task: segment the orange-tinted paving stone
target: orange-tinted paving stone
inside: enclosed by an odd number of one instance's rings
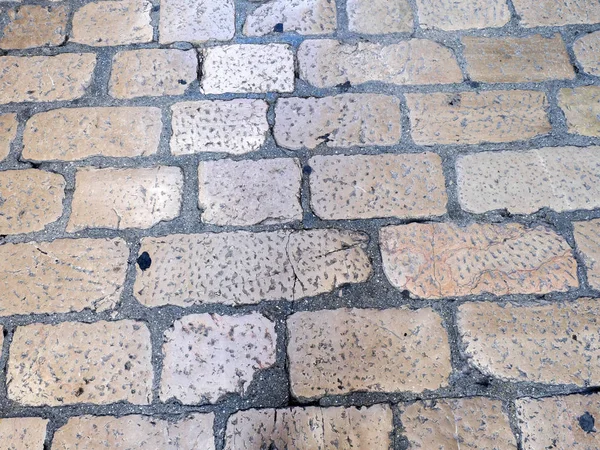
[[[8,16],[9,22],[2,28],[2,36],[0,39],[0,48],[7,49],[23,49],[46,46],[56,46],[60,45],[65,41],[68,16],[68,8],[64,5],[49,6],[33,5],[22,5],[8,11]]]
[[[0,116],[0,162],[6,158],[9,154],[11,145],[16,136],[18,123],[15,114],[4,114]]]
[[[600,219],[587,221],[573,222],[573,228],[574,236],[577,248],[581,254],[587,271],[587,277],[589,285],[596,289],[600,289]]]
[[[44,443],[46,438],[48,419],[29,417],[18,417],[16,418],[0,418],[0,441],[6,450],[44,450]]]

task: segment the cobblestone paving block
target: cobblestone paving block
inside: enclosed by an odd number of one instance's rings
[[[331,291],[343,284],[364,282],[371,275],[371,264],[365,252],[368,239],[363,233],[329,229],[296,232],[284,231],[253,233],[243,231],[227,233],[209,233],[193,235],[173,235],[159,238],[151,237],[142,239],[140,254],[146,252],[151,260],[151,265],[143,270],[138,265],[134,291],[136,298],[143,304],[151,307],[169,304],[187,306],[196,303],[253,304],[262,300],[297,299]]]
[[[600,76],[600,31],[598,31],[584,35],[576,40],[573,45],[573,49],[576,57],[586,73],[596,76]]]
[[[433,41],[421,39],[413,39],[393,44],[384,44],[361,42],[354,44],[345,44],[335,40],[321,39],[323,40],[306,40],[299,47],[298,54],[300,77],[317,87],[332,87],[348,82],[354,85],[374,81],[401,85],[458,83],[463,81],[462,73],[451,50]]]
[[[2,114],[0,117],[0,162],[8,156],[10,152],[10,147],[17,134],[17,128],[18,124],[16,114]]]
[[[514,214],[531,214],[545,207],[559,212],[600,208],[600,147],[554,147],[525,151],[486,152],[461,156],[457,161],[457,173],[460,203],[462,208],[469,212],[478,213],[499,209],[505,209]]]
[[[200,51],[203,59],[202,68],[201,90],[205,94],[287,92],[292,92],[294,88],[294,57],[290,46],[285,44],[237,44],[232,45],[206,48]]]
[[[400,103],[397,97],[378,94],[343,94],[338,96],[319,98],[279,98],[275,108],[276,120],[274,130],[274,137],[278,145],[289,149],[298,150],[304,148],[313,149],[324,142],[329,147],[343,147],[376,145],[389,146],[397,144],[401,137],[401,122]]]
[[[143,323],[127,320],[121,321],[88,323],[67,322],[56,325],[36,324],[17,327],[10,349],[7,373],[8,398],[24,405],[39,406],[43,405],[56,406],[81,403],[108,404],[123,401],[135,404],[150,404],[153,375],[151,364],[151,345],[149,331]]]
[[[487,142],[507,142],[524,140],[551,132],[551,126],[546,111],[548,104],[544,92],[511,90],[513,91],[492,91],[424,94],[405,94],[408,108],[410,112],[411,134],[415,143],[421,145],[450,144],[477,144]]]
[[[44,444],[46,436],[46,429],[49,421],[46,419],[30,417],[19,417],[17,418],[4,418],[0,419],[0,440],[4,449],[9,450],[44,450]]]
[[[366,34],[375,34],[412,32],[414,27],[413,12],[408,0],[347,0],[347,6],[348,26],[350,31]]]
[[[151,155],[157,153],[162,127],[162,114],[160,108],[150,107],[90,107],[88,108],[62,108],[36,114],[28,120],[24,131],[22,159],[35,161],[54,160],[70,161],[79,160],[94,156],[121,157],[134,157]]]
[[[515,223],[502,225],[492,224],[473,224],[463,228],[451,223],[435,224],[413,224],[384,227],[379,234],[384,271],[391,284],[400,290],[409,290],[415,297],[438,299],[448,297],[474,295],[488,293],[496,295],[519,294],[543,294],[556,291],[562,292],[578,287],[577,265],[568,243],[555,232],[541,226],[530,229]]]
[[[162,45],[180,41],[196,44],[212,40],[224,41],[232,39],[235,32],[235,11],[234,0],[161,0],[159,31],[159,40]]]
[[[267,113],[268,105],[265,101],[256,99],[235,99],[230,101],[214,100],[176,103],[172,107],[172,134],[170,146],[172,155],[180,155],[207,152],[220,152],[239,155],[259,149],[264,143],[269,131],[269,125],[267,121]]]
[[[277,25],[282,26],[281,32],[294,32],[304,35],[313,35],[335,33],[337,24],[335,2],[328,0],[275,0],[260,6],[248,15],[243,28],[244,34],[248,36],[263,36],[273,32]]]
[[[429,308],[414,311],[403,309],[376,310],[372,309],[345,309],[295,313],[287,319],[289,337],[288,350],[291,391],[294,396],[300,398],[316,398],[327,395],[340,395],[358,391],[377,392],[421,392],[446,386],[451,372],[450,353],[447,334],[442,325],[440,316]]]
[[[88,228],[110,228],[114,229],[137,228],[147,229],[162,221],[169,221],[179,216],[182,202],[183,176],[180,167],[157,166],[149,168],[117,169],[79,168],[76,173],[76,183],[72,206],[72,212],[67,227],[68,233]]]
[[[247,225],[284,223],[302,219],[303,215],[300,203],[301,172],[299,163],[296,159],[279,158],[254,161],[235,161],[229,160],[203,161],[199,163],[198,171],[199,185],[199,207],[203,210],[201,217],[203,222],[219,225]]]
[[[0,104],[15,102],[32,102],[68,100],[72,100],[83,96],[91,81],[96,62],[96,56],[92,53],[67,53],[54,56],[32,56],[28,57],[10,56],[0,56]]]
[[[573,223],[574,232],[574,236],[577,248],[583,257],[587,273],[588,284],[595,289],[600,289],[600,219]]]
[[[47,46],[56,46],[60,45],[65,41],[68,16],[68,8],[64,5],[49,6],[33,5],[21,5],[7,11],[8,21],[2,30],[2,36],[0,39],[0,48],[7,49],[23,49]]]
[[[226,394],[236,393],[243,397],[254,377],[260,370],[270,368],[276,361],[276,335],[274,322],[257,313],[238,316],[224,316],[213,314],[201,314],[185,316],[175,322],[172,328],[166,331],[163,348],[164,359],[161,380],[160,394],[161,400],[166,401],[173,397],[185,404],[213,403]]]
[[[510,21],[511,16],[509,8],[506,0],[416,0],[420,27],[427,29],[435,29],[447,31],[502,27]]]
[[[572,89],[568,88],[560,89],[558,97],[558,104],[565,114],[569,133],[593,137],[600,136],[600,86],[582,86]]]
[[[63,209],[64,190],[66,183],[62,175],[34,169],[26,169],[24,170],[11,170],[0,172],[0,234],[15,234],[26,233],[43,230],[45,226],[57,220],[61,217]]]
[[[309,164],[312,169],[310,177],[310,201],[312,210],[322,219],[364,219],[382,217],[393,217],[408,218],[438,216],[446,212],[447,197],[441,159],[437,154],[429,153],[394,155],[317,156],[310,159]]]
[[[592,24],[600,22],[600,3],[594,0],[513,0],[513,4],[520,19],[520,25],[526,27],[549,26],[560,26],[572,24]]]
[[[95,311],[102,311],[114,307],[119,300],[125,279],[129,251],[124,239],[60,239],[52,242],[35,242],[16,244],[7,243],[0,246],[0,310],[0,316],[23,314],[65,313],[89,308]]]
[[[268,448],[295,450],[318,449],[329,450],[346,448],[360,450],[388,450],[391,446],[391,433],[393,429],[392,409],[388,405],[378,404],[368,407],[329,407],[325,408],[315,407],[279,409],[252,409],[235,413],[229,418],[225,435],[225,450],[260,450]]]
[[[196,80],[198,67],[197,55],[195,50],[184,51],[175,49],[142,49],[138,50],[120,52],[115,55],[112,62],[111,77],[109,84],[109,94],[116,98],[131,98],[147,96],[180,95],[184,94],[189,84]]]

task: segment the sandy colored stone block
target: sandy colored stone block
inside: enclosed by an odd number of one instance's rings
[[[41,161],[49,160],[74,161],[96,156],[117,157],[135,157],[151,155],[157,153],[162,127],[162,114],[160,108],[150,107],[87,107],[85,108],[62,108],[36,114],[27,121],[23,138],[22,158],[26,160]]]
[[[506,0],[416,0],[420,27],[427,29],[435,29],[447,31],[503,27],[510,21],[511,17],[510,11]]]
[[[392,409],[387,405],[379,404],[368,407],[329,407],[325,408],[315,407],[279,409],[252,409],[235,413],[229,418],[225,435],[225,450],[260,450],[268,448],[292,450],[320,449],[327,450],[350,448],[358,450],[388,450],[391,446],[390,436],[393,429]]]
[[[574,222],[573,225],[574,236],[577,248],[583,257],[587,273],[588,284],[595,289],[600,289],[600,219],[581,222]]]
[[[0,162],[8,156],[10,152],[11,145],[16,136],[18,124],[16,114],[2,114],[0,117]]]
[[[335,2],[328,0],[275,0],[259,6],[256,10],[249,14],[244,25],[244,34],[248,36],[263,36],[273,32],[275,27],[279,24],[283,25],[282,32],[294,32],[304,35],[328,34],[336,31],[337,23]]]
[[[7,11],[8,21],[2,30],[2,36],[0,39],[0,48],[7,49],[23,49],[47,46],[55,46],[60,45],[65,41],[68,16],[68,10],[66,6],[62,5],[52,6],[30,5],[21,5]]]
[[[413,12],[408,0],[347,0],[347,4],[348,26],[350,31],[366,34],[376,34],[393,33],[412,32],[414,27]]]
[[[92,323],[66,322],[57,325],[35,324],[17,327],[11,345],[7,373],[8,398],[21,404],[33,406],[57,406],[81,403],[108,404],[123,401],[135,404],[149,404],[152,397],[153,370],[151,364],[151,349],[150,334],[144,323],[128,320],[112,322],[103,321]]]
[[[568,88],[560,89],[558,97],[558,103],[565,115],[569,133],[593,137],[600,136],[600,86],[582,86],[572,89]]]
[[[199,207],[202,211],[200,219],[204,222],[219,225],[247,225],[284,223],[302,219],[303,215],[300,203],[301,171],[298,160],[283,158],[272,159],[235,161],[229,160],[201,161],[198,168],[199,190]]]
[[[137,228],[147,229],[162,221],[172,220],[179,216],[182,202],[183,174],[179,167],[159,166],[150,168],[118,169],[79,168],[76,173],[76,183],[71,215],[66,230],[72,232],[88,228],[110,228],[114,229]]]
[[[46,436],[47,425],[49,421],[46,419],[30,417],[31,418],[21,417],[15,418],[4,418],[0,419],[0,440],[4,449],[9,450],[43,450]]]
[[[600,76],[600,31],[596,31],[585,35],[576,40],[573,45],[573,50],[579,63],[583,68],[584,72],[596,76]]]
[[[235,99],[230,101],[216,100],[211,100],[177,103],[172,106],[172,134],[170,146],[172,155],[180,155],[207,152],[220,152],[238,155],[250,152],[259,149],[264,143],[269,131],[267,116],[268,105],[265,101],[256,99]]]
[[[298,398],[316,398],[328,395],[340,395],[358,391],[377,392],[421,392],[447,386],[451,370],[449,342],[439,315],[429,308],[419,310],[395,309],[380,310],[368,309],[344,309],[296,313],[287,318],[289,370],[292,395]]]
[[[168,304],[187,306],[195,303],[252,304],[265,300],[298,299],[332,291],[341,285],[366,281],[371,273],[371,264],[365,250],[368,242],[367,236],[361,233],[331,229],[317,229],[297,232],[284,231],[253,233],[243,231],[227,233],[209,233],[193,235],[174,235],[158,238],[153,237],[143,238],[140,253],[147,252],[152,261],[151,266],[142,271],[138,265],[134,291],[136,298],[143,304],[150,307]]]
[[[145,0],[119,0],[117,1],[104,1],[89,3],[81,7],[74,13],[73,18],[71,41],[92,46],[110,46],[131,44],[153,42],[153,28],[151,24],[150,12],[153,4]]]
[[[61,217],[63,209],[64,190],[66,183],[62,175],[35,169],[26,169],[24,170],[10,170],[0,172],[0,234],[15,234],[26,233],[43,230],[47,225],[56,221]]]
[[[92,53],[66,53],[53,56],[33,56],[29,57],[9,56],[0,56],[0,104],[15,102],[44,102],[65,100],[72,100],[83,96],[91,81],[96,62],[96,56]]]
[[[275,108],[276,120],[274,130],[274,137],[278,144],[285,148],[296,150],[304,148],[313,149],[324,142],[329,147],[371,146],[372,145],[389,146],[397,144],[401,137],[401,122],[400,103],[397,97],[379,94],[344,94],[335,96],[320,98],[279,98]]]
[[[513,4],[520,19],[520,25],[526,27],[549,26],[560,26],[572,24],[594,24],[600,22],[600,3],[595,0],[513,0]]]
[[[235,11],[234,0],[161,0],[161,5],[159,27],[159,40],[162,45],[180,41],[197,44],[211,40],[225,41],[233,38],[235,31]]]
[[[463,53],[467,63],[467,71],[473,81],[500,83],[536,82],[549,80],[574,79],[575,73],[567,52],[565,44],[559,33],[550,38],[546,38],[539,34],[521,38],[503,36],[499,38],[480,37],[468,36],[462,38],[464,49]]]
[[[411,133],[414,143],[421,145],[450,144],[478,144],[486,142],[507,142],[525,140],[551,132],[551,127],[547,114],[548,103],[544,92],[511,90],[512,91],[494,91],[418,94],[417,93],[405,94],[411,125]]]
[[[451,50],[435,42],[423,39],[413,39],[393,44],[382,44],[363,42],[352,44],[344,44],[337,40],[322,39],[303,41],[298,50],[298,58],[301,78],[318,87],[331,87],[348,82],[354,85],[374,81],[401,85],[458,83],[463,81],[463,75]]]
[[[451,223],[427,224],[414,224],[384,227],[380,232],[380,244],[385,274],[392,285],[401,290],[407,290],[415,297],[438,299],[487,293],[497,295],[520,294],[543,294],[556,291],[563,292],[578,287],[577,265],[570,247],[563,237],[544,227],[528,228],[516,223],[503,225],[489,224],[473,224],[463,228]]]
[[[308,161],[312,171],[310,175],[311,207],[315,214],[324,220],[361,219],[388,217],[408,218],[437,216],[446,213],[447,197],[441,159],[438,154],[428,153],[395,155],[315,156]]]

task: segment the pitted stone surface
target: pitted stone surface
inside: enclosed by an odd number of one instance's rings
[[[246,225],[284,223],[302,219],[303,215],[300,203],[301,172],[299,162],[293,159],[280,158],[254,161],[235,161],[229,160],[203,161],[199,163],[198,171],[199,187],[199,206],[202,211],[201,218],[203,222],[219,225]]]
[[[560,26],[572,24],[592,24],[600,22],[600,3],[595,0],[513,0],[513,4],[517,13],[520,18],[520,25],[526,27],[549,26]]]
[[[372,34],[412,32],[414,24],[412,8],[407,0],[347,0],[347,4],[348,26],[351,31],[366,34]]]
[[[213,314],[201,314],[185,316],[175,322],[173,326],[165,332],[164,343],[162,351],[165,356],[162,371],[160,393],[161,400],[166,401],[173,397],[185,404],[213,403],[226,394],[236,393],[243,397],[254,377],[260,370],[270,368],[276,361],[276,341],[275,324],[265,317],[257,313],[235,316],[225,316]]]
[[[435,224],[413,224],[383,227],[380,233],[380,241],[384,271],[391,284],[401,290],[407,290],[416,297],[437,299],[486,293],[497,295],[518,294],[541,294],[557,291],[563,292],[578,287],[577,265],[568,243],[558,234],[542,226],[530,229],[515,223],[502,225],[490,224],[473,224],[463,228],[451,223]]]
[[[15,138],[17,133],[17,129],[18,123],[16,118],[16,114],[2,114],[0,117],[0,162],[6,158],[9,154],[11,145]]]
[[[273,32],[278,23],[282,25],[282,32],[294,32],[304,35],[329,34],[335,32],[337,24],[335,2],[328,0],[275,0],[261,5],[247,16],[244,26],[244,34],[248,36],[263,36]]]
[[[372,145],[389,146],[397,144],[401,137],[401,126],[400,103],[397,97],[378,94],[343,94],[338,96],[319,98],[280,98],[277,102],[275,109],[276,120],[274,130],[274,137],[278,144],[285,148],[296,150],[304,148],[313,149],[324,142],[329,147],[371,146]]]
[[[372,309],[345,309],[295,313],[287,319],[289,337],[288,348],[291,393],[299,398],[316,398],[327,395],[340,395],[358,391],[377,392],[422,392],[426,390],[434,390],[447,385],[451,369],[448,339],[439,315],[428,307],[414,311],[399,309],[376,310]]]
[[[573,228],[574,236],[577,248],[583,257],[587,273],[588,284],[595,289],[600,289],[600,219],[583,222],[573,222]]]
[[[600,76],[600,31],[596,31],[585,35],[577,39],[573,44],[573,50],[578,61],[581,65],[586,73],[596,76]]]
[[[23,49],[47,46],[56,46],[60,45],[65,41],[68,16],[68,11],[66,6],[62,5],[52,6],[30,5],[21,5],[7,11],[8,18],[8,22],[2,29],[2,36],[0,39],[0,48],[5,49]]]
[[[18,417],[16,418],[4,418],[0,419],[0,440],[4,449],[9,450],[44,450],[44,444],[46,436],[46,430],[49,420],[35,417]]]
[[[57,325],[35,324],[17,327],[11,345],[7,373],[8,398],[24,405],[37,406],[47,405],[56,406],[81,403],[107,404],[124,401],[134,404],[149,404],[151,400],[153,374],[151,364],[151,349],[150,334],[144,323],[128,320],[112,322],[103,321],[92,323],[66,322]]]
[[[235,11],[234,0],[161,0],[159,31],[159,39],[161,44],[167,44],[179,41],[196,44],[212,40],[224,41],[232,39],[235,32]]]
[[[600,136],[600,86],[582,86],[572,89],[568,88],[560,89],[558,97],[558,103],[565,115],[569,133],[593,137]]]
[[[506,0],[416,0],[420,27],[427,29],[435,29],[448,31],[455,30],[462,30],[501,27],[505,25],[510,21],[511,15]]]

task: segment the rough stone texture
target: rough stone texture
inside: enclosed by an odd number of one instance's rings
[[[238,155],[250,152],[259,149],[265,141],[269,131],[269,125],[267,121],[267,113],[268,105],[264,100],[250,99],[235,99],[230,101],[214,100],[176,103],[172,108],[172,134],[170,146],[172,155],[180,155],[207,152],[220,152]]]
[[[548,104],[544,92],[511,90],[513,91],[494,91],[418,94],[405,94],[407,105],[410,111],[411,133],[414,142],[421,145],[450,144],[477,144],[485,142],[506,142],[524,140],[551,132],[551,127],[546,111]]]
[[[0,350],[3,346],[4,336],[4,331],[2,326],[0,324]]]
[[[567,52],[565,44],[559,33],[549,39],[538,34],[521,38],[504,36],[495,38],[466,36],[462,40],[465,49],[463,53],[467,63],[467,70],[471,80],[491,83],[518,82],[534,82],[558,79],[575,79],[575,73]]]
[[[151,349],[150,334],[144,323],[127,320],[113,322],[102,321],[93,323],[65,322],[57,325],[35,324],[17,327],[11,345],[7,373],[7,386],[8,398],[24,405],[39,406],[44,405],[55,406],[80,403],[109,404],[123,400],[135,404],[150,404],[153,375],[151,364]]]
[[[24,130],[22,159],[36,161],[53,160],[74,161],[94,156],[127,157],[147,156],[157,152],[162,126],[162,114],[160,108],[150,107],[91,107],[89,108],[61,108],[33,115],[28,121]]]
[[[161,44],[167,44],[180,41],[196,44],[211,40],[229,40],[233,38],[235,31],[235,13],[234,0],[162,0],[161,5],[159,27],[159,39]]]
[[[301,171],[299,162],[295,159],[280,158],[254,161],[247,160],[243,161],[221,160],[200,162],[198,168],[199,190],[199,207],[203,210],[201,217],[203,222],[219,225],[246,225],[284,223],[302,219],[303,215],[300,203]]]
[[[151,266],[143,271],[138,267],[133,294],[146,306],[158,306],[168,304],[184,306],[196,303],[253,304],[262,300],[297,299],[332,291],[340,285],[365,281],[371,275],[371,264],[365,252],[368,239],[363,233],[330,229],[294,232],[286,231],[252,233],[243,231],[228,233],[209,233],[193,235],[173,235],[159,238],[151,237],[142,239],[140,253],[147,252],[152,260]]]
[[[183,176],[180,167],[156,166],[151,168],[113,169],[81,168],[77,170],[75,191],[72,204],[72,211],[66,230],[72,232],[87,228],[111,228],[115,229],[134,228],[150,228],[160,222],[171,220],[179,216],[182,202]]]
[[[392,409],[387,405],[380,404],[362,408],[350,407],[329,407],[325,408],[315,407],[280,409],[254,409],[238,412],[229,417],[225,437],[225,450],[260,450],[270,448],[276,449],[297,450],[317,449],[321,450],[345,449],[368,450],[389,450],[391,443],[390,435],[393,428]]]
[[[63,5],[51,6],[29,5],[24,5],[8,10],[8,23],[2,28],[2,36],[0,39],[0,48],[7,49],[22,49],[46,46],[56,46],[61,44],[65,41],[68,16],[68,12],[67,7]]]
[[[593,288],[600,289],[600,219],[583,222],[574,222],[573,225],[574,236],[577,248],[583,257],[587,273],[588,284]]]
[[[173,327],[166,331],[162,351],[165,356],[162,371],[160,393],[161,400],[166,401],[173,397],[185,404],[214,403],[224,395],[234,393],[244,396],[257,371],[271,367],[276,362],[276,343],[277,339],[274,323],[257,313],[235,316],[225,316],[213,314],[200,314],[185,316],[174,323]]]
[[[511,15],[506,0],[416,0],[420,27],[427,29],[435,29],[448,31],[455,30],[479,29],[483,28],[502,27],[510,21]],[[538,1],[536,0],[524,0],[527,1]]]
[[[556,233],[543,227],[529,229],[515,223],[502,225],[490,224],[473,224],[463,228],[451,223],[435,224],[413,224],[385,227],[379,232],[384,271],[391,284],[401,290],[409,290],[411,294],[417,297],[438,299],[446,297],[473,295],[487,293],[496,295],[517,294],[543,294],[555,291],[564,291],[578,287],[577,265],[568,243]]]
[[[206,48],[200,51],[203,59],[202,70],[201,89],[204,94],[241,93],[292,92],[294,88],[294,58],[291,47],[285,44],[237,44],[233,45]]]
[[[403,309],[376,310],[372,309],[345,309],[295,313],[288,318],[287,323],[289,336],[288,347],[290,381],[292,395],[301,398],[316,398],[327,395],[340,395],[358,391],[377,392],[422,392],[426,390],[434,390],[447,385],[451,370],[449,341],[439,315],[428,307],[414,311]]]
[[[263,36],[273,32],[275,26],[279,24],[283,26],[283,32],[294,32],[305,35],[329,34],[335,32],[337,24],[335,3],[331,0],[274,0],[259,7],[247,16],[244,26],[244,34],[250,36]]]
[[[16,114],[4,114],[0,116],[0,162],[8,156],[10,152],[11,145],[16,136],[18,123],[17,121]]]
[[[348,26],[351,31],[366,34],[398,33],[405,32],[412,32],[414,27],[413,12],[408,0],[347,0],[347,4]]]
[[[374,81],[401,85],[458,83],[463,81],[462,73],[451,50],[435,42],[422,39],[413,39],[393,44],[384,44],[361,42],[354,44],[344,44],[339,41],[324,39],[303,41],[298,50],[298,58],[301,78],[318,87],[332,87],[349,82],[353,85]]]
[[[362,219],[384,217],[417,218],[441,215],[446,212],[447,197],[441,159],[437,154],[429,153],[396,155],[317,156],[310,159],[309,164],[312,169],[310,177],[311,207],[317,216],[323,219]]]
[[[569,133],[577,134],[585,136],[600,136],[600,86],[582,86],[571,89],[567,88],[559,90],[558,101],[559,106],[565,114]]]
[[[573,50],[578,61],[586,73],[596,76],[600,76],[600,31],[596,31],[585,35],[576,40],[573,45]]]
[[[96,56],[92,53],[66,53],[53,56],[33,56],[29,57],[9,56],[1,56],[0,61],[0,104],[15,102],[36,102],[45,101],[72,100],[83,96],[91,81],[96,62]]]
[[[591,395],[575,395],[537,399],[525,398],[516,400],[516,410],[520,428],[522,433],[523,449],[528,450],[563,449],[592,450],[598,449],[598,433],[600,414],[600,394]],[[594,420],[596,426],[589,430],[589,423],[582,422],[585,418]]]
[[[274,130],[274,137],[278,144],[285,148],[297,150],[304,148],[313,149],[324,142],[329,147],[369,146],[374,145],[389,146],[397,144],[401,137],[401,124],[400,103],[397,97],[378,94],[343,94],[338,96],[319,98],[279,98],[275,108],[276,120]]]
[[[595,0],[513,0],[513,4],[517,13],[520,18],[520,25],[526,27],[549,26],[559,26],[573,24],[592,24],[600,22],[600,3]]]
[[[171,450],[214,450],[213,423],[215,416],[211,413],[194,413],[176,421],[160,419],[142,415],[129,415],[117,418],[110,416],[93,416],[89,415],[70,418],[66,424],[61,427],[55,432],[53,440],[53,447],[65,450],[101,449],[112,450],[152,449]]]
[[[34,169],[26,169],[24,170],[10,170],[0,172],[0,234],[15,234],[26,233],[43,230],[45,226],[57,220],[61,217],[63,209],[64,190],[66,183],[62,175]]]
[[[110,46],[130,44],[151,42],[153,38],[153,28],[151,24],[150,12],[153,4],[145,0],[119,0],[117,1],[104,1],[85,4],[73,14],[73,29],[71,35],[71,41],[92,46]]]
[[[470,212],[479,213],[499,209],[505,209],[514,214],[531,214],[545,207],[561,212],[582,209],[591,209],[600,208],[600,147],[554,147],[525,151],[486,152],[461,156],[457,162],[457,171],[459,198],[462,208]]]
[[[4,449],[9,450],[43,450],[46,436],[46,429],[49,421],[46,419],[32,417],[28,418],[19,417],[17,418],[4,418],[0,419],[0,440]]]

